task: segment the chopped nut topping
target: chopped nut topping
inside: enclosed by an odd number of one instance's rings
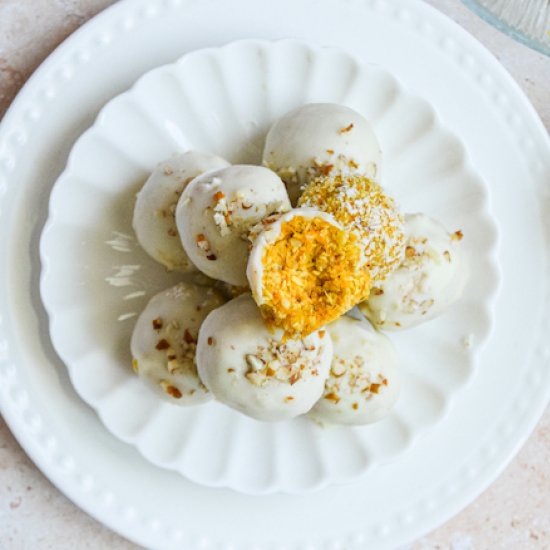
[[[460,241],[463,237],[463,232],[460,230],[456,230],[451,236],[452,240]]]
[[[196,241],[198,248],[206,254],[208,259],[210,259],[209,256],[213,256],[213,259],[216,259],[215,255],[212,252],[209,241],[208,241],[204,235],[205,234],[198,234],[196,237]]]
[[[343,128],[340,129],[338,133],[342,134],[345,133],[349,132],[353,129],[354,125],[353,123],[350,123],[347,127]]]
[[[265,362],[260,358],[255,355],[251,354],[247,354],[246,357],[246,361],[249,367],[254,370],[258,371],[262,370],[265,365]]]
[[[185,329],[183,337],[184,341],[189,344],[194,343],[196,343],[196,338],[192,336],[188,329]]]
[[[180,363],[176,360],[175,356],[170,356],[167,364],[167,368],[169,373],[172,374],[181,367]],[[174,357],[171,360],[170,357]]]
[[[152,325],[154,330],[158,330],[162,329],[163,325],[163,322],[161,318],[157,318],[152,321]]]
[[[328,176],[331,172],[334,167],[334,165],[329,163],[325,164],[324,164],[318,168],[321,175],[326,176]]]
[[[160,351],[168,349],[170,346],[169,342],[165,339],[160,339],[162,340],[159,340],[155,347],[156,347],[156,349]]]
[[[167,381],[163,379],[160,383],[160,384],[163,390],[169,395],[177,399],[181,398],[182,394],[180,390],[176,387],[171,384]]]
[[[334,393],[332,392],[325,395],[324,398],[337,404],[340,400],[340,397]]]
[[[291,377],[289,379],[290,384],[293,385],[301,378],[301,374],[298,370],[298,372],[293,373]]]
[[[267,378],[263,376],[259,373],[255,371],[252,371],[245,374],[246,379],[251,383],[256,386],[262,386],[266,384],[267,382]]]
[[[314,375],[313,371],[317,371],[320,360],[322,349],[307,345],[303,340],[288,340],[284,342],[272,339],[267,346],[257,346],[256,352],[245,355],[246,362],[249,369],[246,376],[249,381],[255,385],[264,386],[269,380],[294,385],[302,376]]]
[[[346,369],[345,365],[339,362],[333,362],[333,364],[331,367],[331,375],[338,378],[344,375],[346,371]]]
[[[382,387],[388,385],[388,380],[380,374],[373,376],[365,367],[367,362],[364,356],[357,355],[350,359],[347,353],[344,358],[335,355],[332,360],[330,375],[325,384],[324,398],[337,404],[340,399],[339,396],[344,395],[369,400],[373,398],[373,394],[379,394]]]

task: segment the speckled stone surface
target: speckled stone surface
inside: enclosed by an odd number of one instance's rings
[[[456,550],[507,549],[511,550],[550,549],[550,409],[516,458],[493,485],[468,507],[445,525],[411,545],[408,550],[452,549]],[[81,511],[57,491],[24,454],[4,423],[0,418],[0,550],[39,549],[73,550],[78,549],[105,549],[124,550],[137,547],[114,534]],[[68,35],[89,18],[113,2],[109,0],[0,0],[0,118],[5,111],[20,87],[41,61]],[[550,129],[550,59],[534,52],[504,36],[471,13],[457,0],[426,0],[468,30],[490,49],[509,71],[530,98],[546,125]]]

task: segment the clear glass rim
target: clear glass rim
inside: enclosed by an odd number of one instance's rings
[[[486,8],[480,4],[475,0],[461,0],[464,5],[488,23],[510,37],[534,50],[538,51],[540,53],[550,56],[550,46],[539,41],[529,37],[520,31],[511,26],[507,23],[500,19]]]

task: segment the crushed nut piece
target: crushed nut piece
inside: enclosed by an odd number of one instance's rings
[[[160,339],[162,340],[159,340],[155,347],[156,347],[156,349],[160,351],[168,349],[170,346],[169,342],[165,339]]]
[[[194,338],[188,329],[185,329],[183,337],[184,340],[187,344],[196,343],[196,338]]]
[[[461,230],[457,230],[451,235],[451,239],[454,240],[458,241],[462,240],[463,236],[463,232]]]
[[[340,397],[334,393],[332,391],[324,396],[324,398],[337,404],[340,400]]]
[[[255,355],[251,354],[247,354],[246,357],[246,361],[249,367],[254,370],[258,371],[262,370],[265,365],[265,362],[260,358]]]
[[[177,399],[181,398],[182,394],[180,390],[176,387],[171,384],[167,381],[163,379],[160,383],[160,384],[163,390],[169,395]]]
[[[331,375],[332,375],[337,378],[342,376],[346,373],[346,369],[345,365],[339,362],[334,362],[333,360],[333,364],[331,367]]]
[[[293,385],[301,378],[301,374],[300,372],[297,372],[293,373],[289,380],[290,384]]]
[[[255,374],[248,380],[257,385],[262,385],[271,380],[292,385],[296,383],[300,378],[316,371],[320,361],[321,348],[310,346],[300,340],[288,340],[284,342],[272,339],[267,346],[257,346],[255,353],[247,354],[245,359],[249,369],[247,374]]]
[[[340,129],[338,133],[341,134],[349,132],[353,129],[354,125],[353,123],[350,123],[347,127],[343,128]]]
[[[259,373],[255,371],[252,371],[245,374],[246,379],[251,383],[256,386],[262,386],[266,384],[267,382],[267,378],[266,378]]]

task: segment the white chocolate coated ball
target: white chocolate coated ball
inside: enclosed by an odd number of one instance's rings
[[[393,346],[386,336],[378,332],[366,322],[344,316],[326,327],[333,343],[334,350],[330,373],[325,385],[323,396],[315,405],[308,416],[322,424],[362,425],[379,421],[389,414],[396,402],[400,391],[400,378],[397,366],[398,358]]]
[[[274,213],[287,211],[291,208],[284,184],[274,172],[263,167],[247,165],[236,165],[199,176],[188,185],[179,200],[176,212],[176,221],[183,246],[190,259],[202,272],[211,277],[236,286],[247,286],[246,270],[250,243],[248,239],[248,232],[264,218]]]
[[[267,329],[258,308],[249,294],[244,294],[214,311],[207,317],[200,330],[197,351],[197,364],[200,377],[217,400],[255,419],[266,421],[279,421],[289,419],[305,413],[310,410],[322,393],[332,357],[332,344],[328,335],[318,331],[301,340],[283,340],[280,331],[274,332]]]
[[[287,187],[292,204],[295,205],[304,186],[316,177],[340,174],[360,174],[378,181],[382,160],[382,153],[376,136],[370,124],[361,114],[346,106],[328,103],[312,103],[300,107],[286,114],[273,124],[267,135],[263,155],[263,163],[281,176]]]
[[[139,377],[158,394],[172,403],[180,405],[194,405],[210,400],[211,396],[198,377],[195,361],[195,355],[199,328],[205,317],[214,309],[225,303],[223,298],[215,289],[184,283],[180,283],[153,296],[137,320],[131,339],[131,351],[133,358],[133,366]]]
[[[133,226],[139,243],[149,255],[168,269],[186,273],[196,270],[183,248],[177,230],[175,220],[175,209],[180,196],[187,184],[197,176],[207,171],[229,166],[228,162],[221,158],[210,154],[193,151],[189,151],[161,162],[153,171],[137,195],[133,218]]]
[[[436,317],[444,312],[461,297],[467,278],[467,267],[460,241],[462,237],[460,232],[450,233],[437,221],[423,214],[407,214],[405,218],[404,230],[406,242],[404,260],[385,280],[377,283],[372,288],[368,300],[360,304],[359,308],[376,327],[385,330],[398,330],[412,327]]]

